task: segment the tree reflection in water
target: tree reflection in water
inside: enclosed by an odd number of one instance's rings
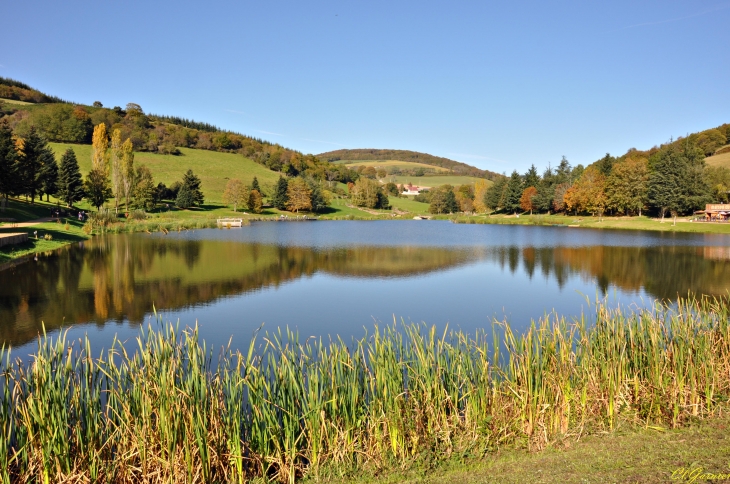
[[[66,323],[141,322],[154,305],[157,309],[180,309],[213,302],[221,298],[271,287],[321,272],[343,277],[382,278],[415,276],[480,261],[488,261],[515,275],[524,274],[525,292],[529,291],[532,279],[541,276],[556,286],[563,287],[570,277],[577,275],[593,282],[605,295],[612,286],[630,292],[644,291],[655,298],[670,299],[689,293],[725,296],[730,279],[730,251],[724,247],[695,247],[679,246],[633,247],[600,246],[582,247],[483,246],[479,247],[357,246],[324,248],[296,247],[223,240],[190,240],[134,235],[96,238],[39,258],[37,262],[30,260],[0,270],[0,341],[15,344],[27,342],[39,333],[43,321],[49,330]]]

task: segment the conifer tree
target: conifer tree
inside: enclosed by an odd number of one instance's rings
[[[41,161],[41,166],[39,175],[41,182],[41,193],[46,195],[48,202],[50,195],[56,195],[58,191],[58,166],[54,154],[50,148],[46,147],[40,155]]]
[[[261,191],[260,188],[259,181],[258,183],[257,177],[254,176],[251,186],[251,190],[256,190],[260,192]]]
[[[504,210],[514,212],[520,210],[520,201],[523,190],[523,183],[522,178],[519,173],[515,170],[511,175],[507,183],[503,205]]]
[[[59,172],[58,187],[58,197],[65,202],[68,207],[72,207],[74,203],[81,200],[84,196],[83,183],[76,156],[73,148],[68,148],[62,156]]]
[[[195,175],[191,169],[188,170],[183,177],[182,185],[180,188],[181,192],[184,187],[186,187],[189,194],[184,195],[187,197],[191,197],[192,203],[188,207],[195,205],[199,206],[203,204],[203,193],[200,187],[200,179]]]
[[[288,183],[287,179],[281,176],[280,176],[275,188],[275,191],[272,203],[277,209],[281,210],[285,210],[288,202],[288,194],[287,196]]]
[[[524,187],[537,187],[540,181],[540,177],[534,164],[533,163],[526,173],[524,177]]]
[[[42,190],[42,180],[40,176],[43,161],[44,151],[48,149],[45,141],[38,133],[34,127],[31,127],[27,138],[22,143],[22,149],[17,162],[17,177],[19,181],[20,193],[30,196],[32,204],[36,197]]]
[[[7,122],[3,119],[0,124],[0,207],[4,211],[6,206],[8,197],[17,191],[17,178],[15,170],[15,164],[17,156],[12,137],[12,131]]]

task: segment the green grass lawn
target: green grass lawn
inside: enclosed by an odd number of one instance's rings
[[[647,483],[688,482],[729,482],[730,478],[690,480],[698,473],[730,474],[730,419],[712,419],[697,422],[688,427],[675,430],[620,430],[614,433],[584,437],[577,441],[574,437],[553,443],[549,448],[538,452],[505,449],[487,455],[480,459],[455,456],[434,467],[414,466],[413,470],[388,469],[366,473],[350,478],[318,479],[329,484],[380,483],[451,483],[455,484],[522,483]]]
[[[181,148],[182,156],[156,154],[143,152],[135,152],[135,166],[146,165],[152,172],[155,183],[162,182],[169,186],[174,182],[182,180],[183,174],[190,168],[200,178],[206,203],[221,203],[224,190],[228,179],[238,178],[246,184],[250,184],[255,175],[265,193],[271,190],[278,179],[279,174],[238,154]],[[59,160],[66,148],[72,147],[76,154],[81,171],[84,176],[91,170],[91,145],[82,145],[58,143],[49,143]]]
[[[387,182],[394,181],[392,182],[399,184],[406,184],[411,183],[418,186],[436,187],[441,185],[448,184],[455,186],[466,184],[474,184],[479,178],[467,176],[451,175],[425,176],[418,177],[414,176],[392,175],[393,176],[388,176],[382,181]],[[488,186],[491,186],[492,182],[488,180],[487,181]]]
[[[427,214],[428,212],[429,204],[415,201],[411,198],[405,197],[393,197],[389,197],[389,201],[392,207],[415,214]]]

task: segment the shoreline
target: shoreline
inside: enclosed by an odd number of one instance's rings
[[[16,245],[9,245],[0,249],[0,271],[6,268],[7,263],[21,260],[29,256],[55,250],[100,234],[169,232],[218,227],[216,219],[191,212],[189,217],[171,217],[154,214],[142,221],[122,220],[105,227],[94,228],[91,233],[85,233],[83,224],[74,219],[63,219],[59,222],[41,222],[29,226],[27,222],[0,225],[0,233],[7,231],[28,232],[29,241]],[[430,220],[450,221],[457,224],[501,225],[557,227],[607,230],[621,230],[730,235],[730,223],[691,222],[686,218],[678,219],[676,226],[671,219],[660,220],[647,217],[592,217],[574,217],[562,215],[523,215],[519,217],[512,215],[433,215]],[[295,216],[240,214],[236,218],[242,218],[244,226],[255,222],[291,222],[314,221],[366,221],[383,220],[396,221],[413,220],[411,214],[394,216],[384,213],[378,216],[355,216],[351,214],[341,217],[330,215],[307,215],[307,219]],[[51,240],[42,239],[47,234],[51,236]],[[38,230],[38,239],[33,235]]]

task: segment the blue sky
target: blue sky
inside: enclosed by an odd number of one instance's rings
[[[631,147],[645,149],[678,136],[730,122],[730,1],[594,1],[430,2],[426,1],[254,2],[168,2],[6,1],[2,1],[0,76],[16,78],[52,95],[87,104],[99,99],[106,107],[136,102],[147,112],[177,115],[211,123],[309,153],[342,148],[392,148],[429,152],[500,172],[557,163],[564,154],[572,163],[591,163],[608,152],[621,154]]]

